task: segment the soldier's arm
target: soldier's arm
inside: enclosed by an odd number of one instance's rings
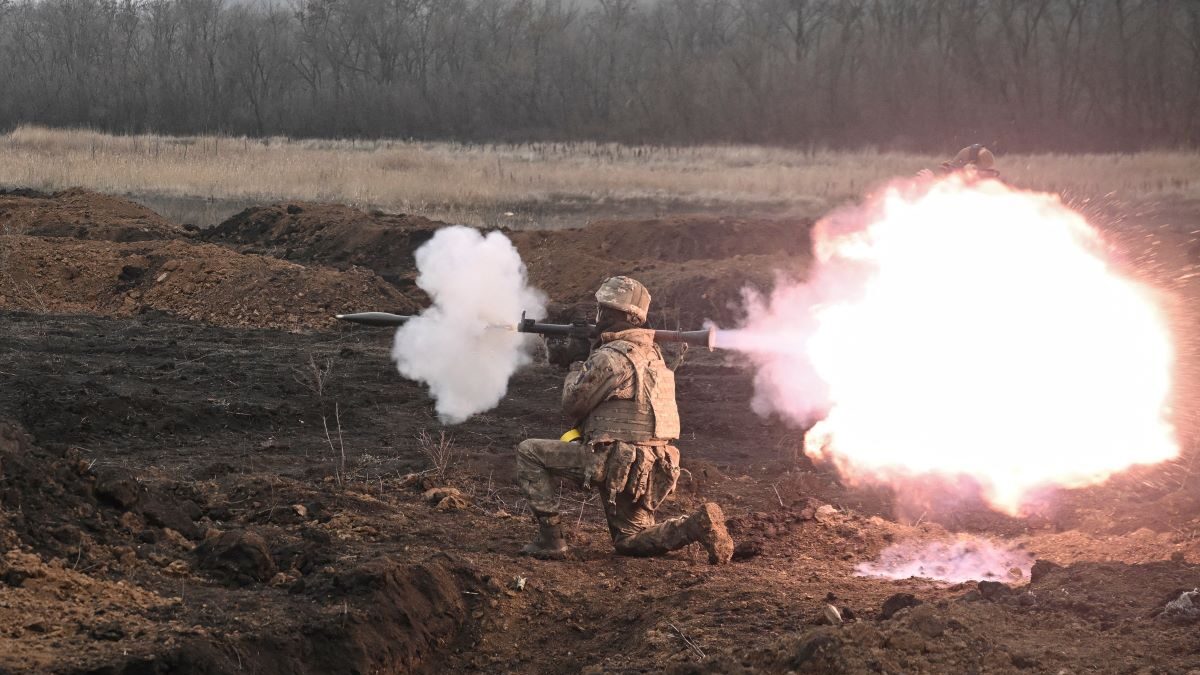
[[[623,388],[627,388],[632,380],[632,374],[629,364],[620,356],[605,350],[596,350],[581,367],[571,369],[564,383],[562,399],[562,411],[571,420],[580,420],[586,417],[596,406]]]

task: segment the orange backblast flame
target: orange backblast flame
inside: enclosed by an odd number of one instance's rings
[[[1173,351],[1166,320],[1147,289],[1120,274],[1107,260],[1103,243],[1089,224],[1054,196],[1017,191],[993,181],[969,185],[952,178],[928,186],[894,185],[863,206],[833,214],[814,227],[814,268],[805,284],[781,284],[769,298],[748,294],[748,321],[741,330],[720,332],[719,345],[749,352],[757,364],[755,408],[760,412],[776,411],[803,423],[819,420],[806,434],[806,450],[832,460],[850,480],[906,481],[930,475],[948,479],[971,478],[994,508],[1015,515],[1034,492],[1050,486],[1077,487],[1097,483],[1130,466],[1164,461],[1179,454],[1168,410]]]

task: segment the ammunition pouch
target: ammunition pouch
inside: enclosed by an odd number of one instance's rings
[[[615,504],[618,494],[626,493],[633,503],[641,504],[653,511],[675,490],[680,473],[679,450],[672,445],[637,445],[621,442],[609,444],[605,467],[605,485],[609,504]]]
[[[606,498],[610,504],[615,504],[617,495],[624,490],[628,482],[633,465],[637,459],[637,446],[618,442],[609,444],[605,467],[605,476]]]

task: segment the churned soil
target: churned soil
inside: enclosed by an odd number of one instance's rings
[[[700,214],[691,214],[641,220],[599,220],[580,228],[553,230],[525,230],[511,233],[510,237],[523,249],[546,246],[570,258],[588,251],[601,258],[630,261],[637,260],[681,262],[692,260],[715,260],[744,255],[785,255],[805,257],[809,252],[808,230],[813,221],[800,219],[751,219]]]
[[[631,221],[600,221],[575,229],[506,231],[521,253],[533,285],[545,291],[552,302],[566,306],[593,301],[592,294],[605,278],[618,274],[635,275],[654,290],[654,324],[664,326],[698,326],[707,318],[729,323],[737,318],[742,287],[771,288],[776,273],[801,274],[807,261],[809,221],[757,219],[694,215]],[[345,268],[358,265],[372,270],[389,282],[408,292],[416,281],[413,252],[445,224],[416,216],[369,213],[345,206],[307,203],[288,203],[248,209],[200,235],[204,240],[236,247],[238,251],[275,256],[286,260]]]
[[[368,270],[357,268],[343,271],[318,267],[307,267],[266,256],[242,254],[223,247],[186,240],[158,240],[127,243],[19,235],[0,235],[0,307],[64,314],[82,313],[129,317],[149,310],[222,325],[303,329],[331,325],[337,312],[376,309],[410,312],[419,307],[417,301]]]
[[[220,482],[181,481],[158,472],[150,474],[102,460],[83,447],[38,448],[15,424],[0,422],[0,455],[6,485],[0,497],[0,540],[6,551],[0,562],[1,667],[7,672],[75,672],[104,673],[215,672],[314,673],[385,670],[402,673],[425,660],[431,650],[453,640],[467,620],[466,590],[481,585],[477,572],[450,559],[408,564],[384,555],[332,564],[354,546],[341,544],[346,506],[330,511],[309,495],[252,481],[228,486],[239,494],[211,501]],[[260,492],[266,488],[274,497],[298,503],[282,507],[267,504]],[[230,501],[253,510],[245,517],[225,504]]]
[[[566,424],[557,411],[562,372],[541,361],[518,372],[498,408],[452,427],[440,425],[425,389],[398,376],[390,362],[391,331],[330,323],[334,311],[376,309],[409,312],[420,306],[409,268],[376,269],[369,255],[386,240],[407,255],[435,224],[302,203],[264,208],[274,220],[261,236],[230,226],[225,234],[137,242],[13,233],[0,237],[0,625],[0,671],[70,673],[586,672],[811,673],[1186,673],[1200,668],[1200,642],[1193,619],[1164,612],[1167,603],[1200,585],[1200,479],[1193,475],[1195,418],[1180,415],[1188,452],[1181,461],[1125,473],[1103,486],[1060,493],[1034,517],[1010,518],[967,503],[948,511],[913,512],[884,488],[849,486],[802,454],[802,431],[750,412],[750,371],[725,355],[689,352],[676,362],[685,474],[662,516],[684,515],[706,500],[721,503],[738,546],[733,564],[712,568],[695,546],[657,560],[613,557],[597,495],[563,486],[559,496],[574,552],[568,561],[544,563],[515,554],[535,531],[514,479],[513,446],[526,437],[556,437]],[[598,225],[610,233],[597,241],[585,230],[511,233],[537,282],[564,305],[585,299],[602,276],[627,271],[650,283],[663,324],[715,318],[746,282],[769,284],[774,269],[802,274],[807,259],[770,237],[808,237],[806,224],[705,220],[689,244],[687,219]],[[1039,561],[1030,575],[1000,571],[996,582],[958,584],[858,577],[854,569],[893,544],[939,540],[965,532],[1024,548]],[[1158,266],[1153,276],[1186,304],[1197,295],[1185,260],[1169,254],[1173,240],[1158,229],[1133,259]],[[318,236],[321,212],[379,231],[354,251],[351,226],[327,241]],[[1182,363],[1195,363],[1191,320],[1180,319]],[[1194,390],[1194,369],[1184,368],[1180,392]],[[827,604],[837,609],[844,623],[829,625]],[[720,244],[724,225],[740,233]]]
[[[201,236],[205,240],[234,247],[240,251],[274,256],[286,260],[345,268],[355,266],[367,267],[397,287],[412,286],[416,275],[413,254],[443,223],[416,216],[369,213],[343,205],[300,202],[248,208],[220,224],[203,232]]]
[[[887,491],[849,488],[798,453],[799,433],[748,412],[749,376],[711,355],[690,355],[677,370],[684,435],[680,442],[686,473],[662,515],[682,515],[708,499],[722,503],[739,548],[735,563],[713,568],[695,547],[655,560],[613,557],[596,495],[564,487],[560,498],[575,552],[568,562],[542,562],[515,555],[534,529],[514,482],[512,447],[522,438],[556,436],[565,424],[555,411],[561,371],[540,363],[518,373],[499,408],[454,427],[442,427],[420,385],[399,378],[388,362],[391,332],[354,326],[304,333],[225,327],[155,315],[119,318],[4,312],[0,340],[0,410],[8,420],[0,429],[0,539],[7,549],[0,567],[0,668],[46,672],[565,672],[982,672],[1186,672],[1200,661],[1194,626],[1159,619],[1165,602],[1200,583],[1198,511],[1172,509],[1200,489],[1191,479],[1160,493],[1149,474],[1115,487],[1068,495],[1063,509],[1037,521],[981,515],[955,527],[1016,542],[1045,562],[1043,578],[1003,577],[1004,587],[861,578],[853,570],[892,543],[944,538],[947,527],[928,518],[898,523]],[[923,603],[881,618],[884,603],[904,592]],[[846,624],[822,626],[825,604],[837,606]],[[1105,516],[1124,509],[1132,513],[1118,526]],[[431,460],[443,442],[450,451],[444,463]]]
[[[132,201],[77,188],[53,193],[45,193],[28,189],[0,190],[0,233],[12,233],[54,237],[67,237],[125,242],[185,238],[192,236],[194,232],[167,220],[153,211]]]

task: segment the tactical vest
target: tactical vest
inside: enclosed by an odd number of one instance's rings
[[[638,443],[679,439],[680,425],[675,395],[674,373],[666,366],[657,345],[641,345],[625,340],[614,340],[600,347],[623,356],[632,367],[634,397],[630,399],[609,399],[596,406],[588,416],[584,425],[585,439],[590,442],[619,441]]]

